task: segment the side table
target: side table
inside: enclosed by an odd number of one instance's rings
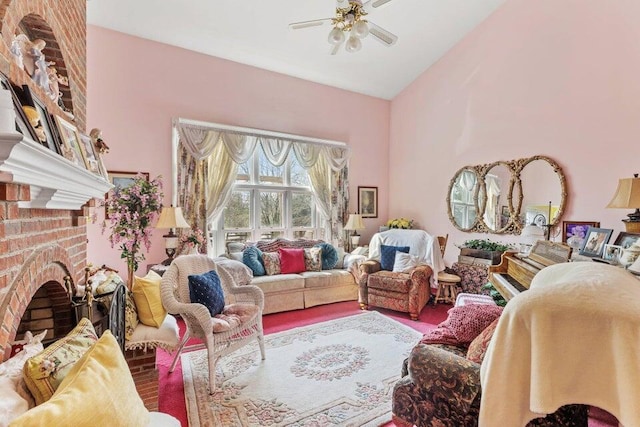
[[[463,293],[478,294],[483,294],[488,295],[489,291],[481,288],[488,282],[488,266],[482,265],[473,265],[456,262],[452,266],[452,270],[461,278],[461,282],[459,284]]]

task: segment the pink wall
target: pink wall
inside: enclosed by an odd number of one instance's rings
[[[387,158],[390,116],[390,102],[321,85],[96,27],[90,25],[87,31],[88,89],[87,128],[100,127],[111,152],[104,158],[108,169],[119,171],[147,171],[153,176],[163,175],[165,183],[165,202],[170,204],[171,148],[171,119],[177,117],[284,132],[346,142],[352,149],[350,176],[351,211],[357,210],[357,185],[379,187],[379,218],[366,220],[367,230],[361,233],[365,243],[387,216],[387,203],[389,166]],[[119,250],[110,248],[106,236],[100,233],[101,214],[98,223],[88,227],[88,261],[116,266],[126,273],[125,265],[119,258]],[[164,244],[161,236],[166,229],[154,232],[153,246],[146,259],[154,263],[164,259]]]
[[[456,231],[447,218],[446,195],[449,181],[461,166],[544,154],[559,162],[567,176],[569,195],[565,220],[600,220],[603,227],[614,229],[614,237],[625,228],[620,221],[628,211],[604,209],[616,189],[618,179],[639,171],[640,101],[640,2],[633,0],[602,1],[598,0],[510,0],[392,101],[390,146],[389,215],[413,217],[427,230],[435,234],[450,233],[446,259],[448,265],[456,259],[458,251],[453,245],[469,238],[488,237]],[[515,237],[487,236],[493,240],[516,241]]]

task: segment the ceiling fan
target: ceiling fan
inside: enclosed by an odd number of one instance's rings
[[[328,41],[332,46],[330,54],[334,55],[338,53],[340,47],[345,43],[345,50],[352,53],[360,50],[362,46],[361,40],[370,35],[376,40],[387,46],[391,46],[396,43],[398,37],[370,21],[365,18],[371,9],[375,9],[388,3],[393,0],[368,0],[363,3],[362,0],[336,0],[336,6],[335,17],[331,18],[326,18],[297,22],[289,24],[290,28],[295,30],[305,28],[323,25],[329,23],[333,27],[328,36]]]

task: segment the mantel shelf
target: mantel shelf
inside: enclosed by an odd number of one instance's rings
[[[0,182],[10,182],[30,185],[31,201],[18,202],[21,208],[36,208],[78,210],[92,198],[102,199],[112,186],[107,180],[75,164],[14,130],[7,130],[7,123],[14,126],[15,120],[15,114],[13,120],[0,119],[0,176]]]

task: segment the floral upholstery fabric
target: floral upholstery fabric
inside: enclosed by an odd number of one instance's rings
[[[481,265],[471,265],[459,263],[453,263],[452,268],[453,272],[461,278],[461,281],[458,285],[464,293],[481,294],[489,295],[489,291],[481,288],[488,282],[488,267]]]
[[[278,252],[278,249],[283,248],[310,248],[318,244],[323,242],[322,240],[304,239],[299,239],[293,240],[282,238],[277,238],[273,240],[261,240],[256,242],[255,246],[263,252]]]
[[[473,340],[469,346],[466,358],[471,361],[481,364],[491,339],[498,323],[499,317],[488,326]]]
[[[263,252],[263,261],[265,270],[267,275],[271,276],[272,275],[276,275],[281,274],[281,266],[280,257],[278,252]]]
[[[306,271],[321,271],[323,262],[322,257],[322,251],[323,251],[322,247],[315,247],[311,248],[304,248],[304,255],[305,265]]]

